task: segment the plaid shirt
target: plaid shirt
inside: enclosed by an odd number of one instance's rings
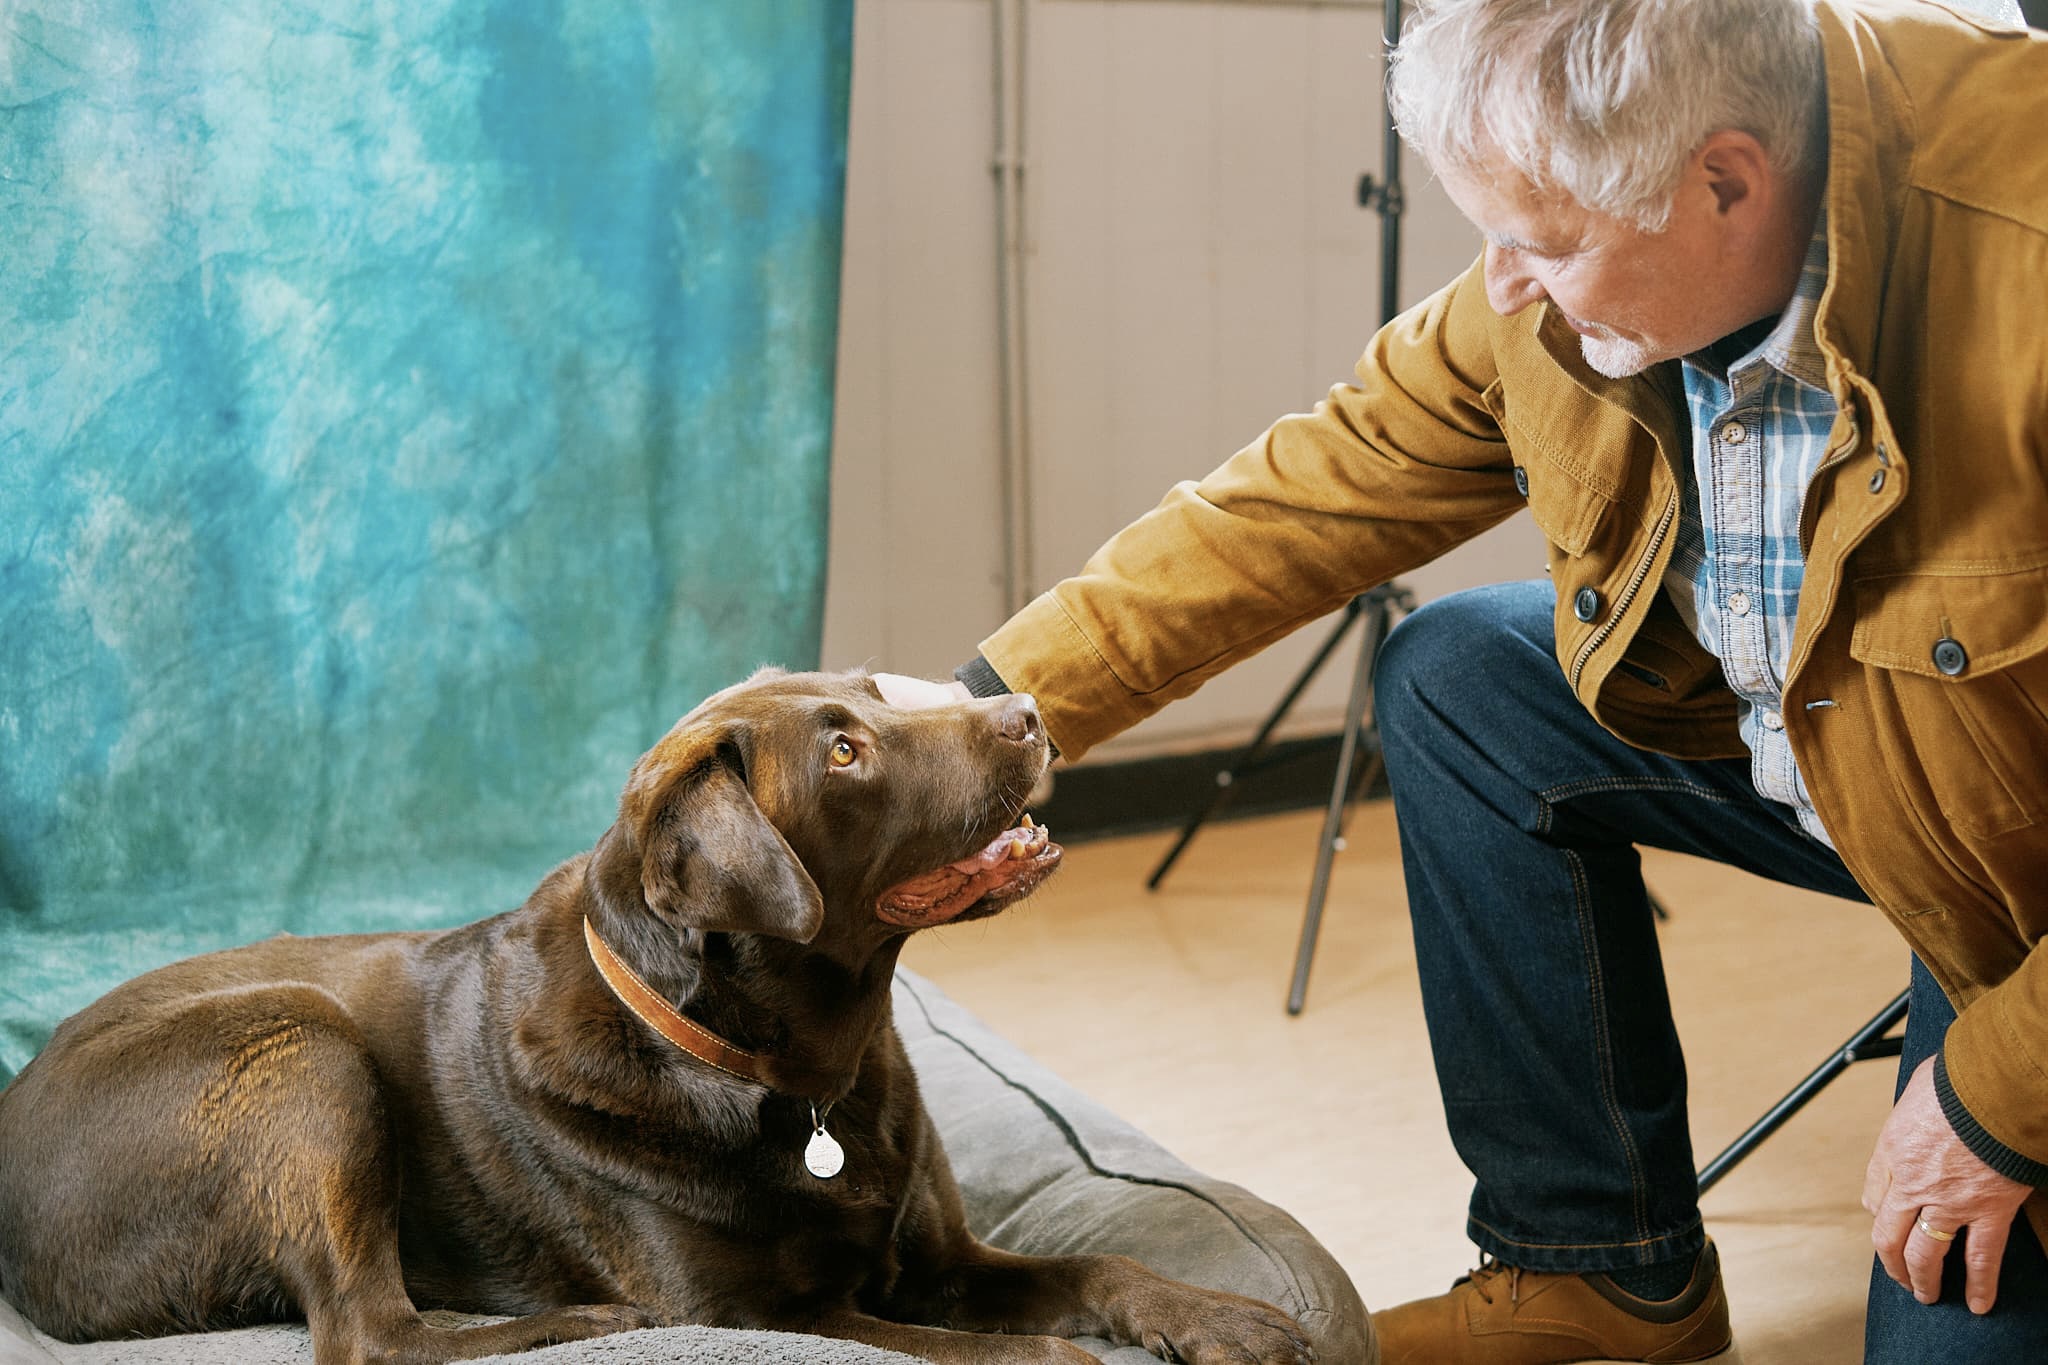
[[[1792,807],[1807,834],[1831,844],[1811,804],[1784,729],[1781,710],[1805,561],[1798,533],[1805,491],[1822,460],[1837,412],[1815,336],[1815,319],[1827,274],[1825,214],[1815,228],[1794,298],[1760,343],[1723,367],[1705,352],[1684,358],[1682,371],[1693,431],[1693,458],[1682,489],[1677,535],[1664,583],[1699,642],[1720,660],[1728,683],[1740,700],[1740,733],[1751,751],[1753,784],[1763,797]]]

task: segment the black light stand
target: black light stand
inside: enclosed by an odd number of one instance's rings
[[[1217,790],[1207,806],[1191,818],[1146,883],[1154,891],[1200,827],[1229,803],[1241,778],[1257,770],[1275,729],[1354,623],[1365,622],[1364,636],[1354,672],[1336,773],[1322,834],[1287,1005],[1290,1014],[1301,1013],[1335,852],[1343,847],[1342,830],[1348,805],[1378,772],[1379,751],[1371,704],[1372,673],[1376,656],[1392,626],[1392,611],[1408,612],[1416,605],[1411,590],[1392,582],[1355,596],[1344,609],[1342,618],[1249,743],[1216,777]],[[1362,176],[1357,190],[1360,205],[1374,210],[1381,219],[1379,300],[1382,326],[1398,312],[1401,213],[1405,209],[1400,179],[1401,143],[1382,85],[1383,177]],[[1389,53],[1400,36],[1401,0],[1384,0],[1383,40]],[[1367,750],[1368,766],[1357,768],[1360,747]]]

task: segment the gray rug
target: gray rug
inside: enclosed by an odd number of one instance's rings
[[[519,1353],[482,1357],[475,1365],[769,1365],[922,1365],[911,1357],[855,1343],[797,1334],[687,1326],[638,1330]],[[72,1344],[57,1342],[36,1331],[5,1301],[0,1299],[0,1365],[313,1365],[310,1337],[303,1326],[284,1324],[230,1331],[135,1340]],[[1112,1349],[1107,1343],[1083,1338],[1078,1343],[1111,1365],[1145,1365],[1155,1358],[1135,1347]],[[423,1315],[432,1323],[453,1327],[495,1320],[439,1311]]]
[[[794,1334],[688,1326],[636,1330],[514,1354],[483,1357],[479,1365],[670,1365],[683,1360],[695,1365],[914,1365],[911,1357],[862,1345]],[[278,1325],[199,1335],[69,1345],[37,1335],[37,1343],[58,1365],[215,1365],[311,1365],[313,1357],[309,1335],[302,1326]],[[491,1320],[431,1312],[427,1320],[450,1327]],[[23,1365],[35,1359],[24,1355]]]

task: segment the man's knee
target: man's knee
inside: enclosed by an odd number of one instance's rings
[[[1552,650],[1554,595],[1546,580],[1471,588],[1424,604],[1400,622],[1379,651],[1374,674],[1374,710],[1383,737],[1427,735],[1449,713],[1495,709],[1503,693],[1521,693],[1534,670],[1558,671]]]

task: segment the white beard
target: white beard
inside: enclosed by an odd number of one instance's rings
[[[1608,378],[1625,379],[1640,374],[1656,363],[1658,358],[1648,348],[1637,342],[1627,340],[1604,329],[1597,329],[1600,334],[1595,336],[1580,335],[1582,355],[1591,368]]]

